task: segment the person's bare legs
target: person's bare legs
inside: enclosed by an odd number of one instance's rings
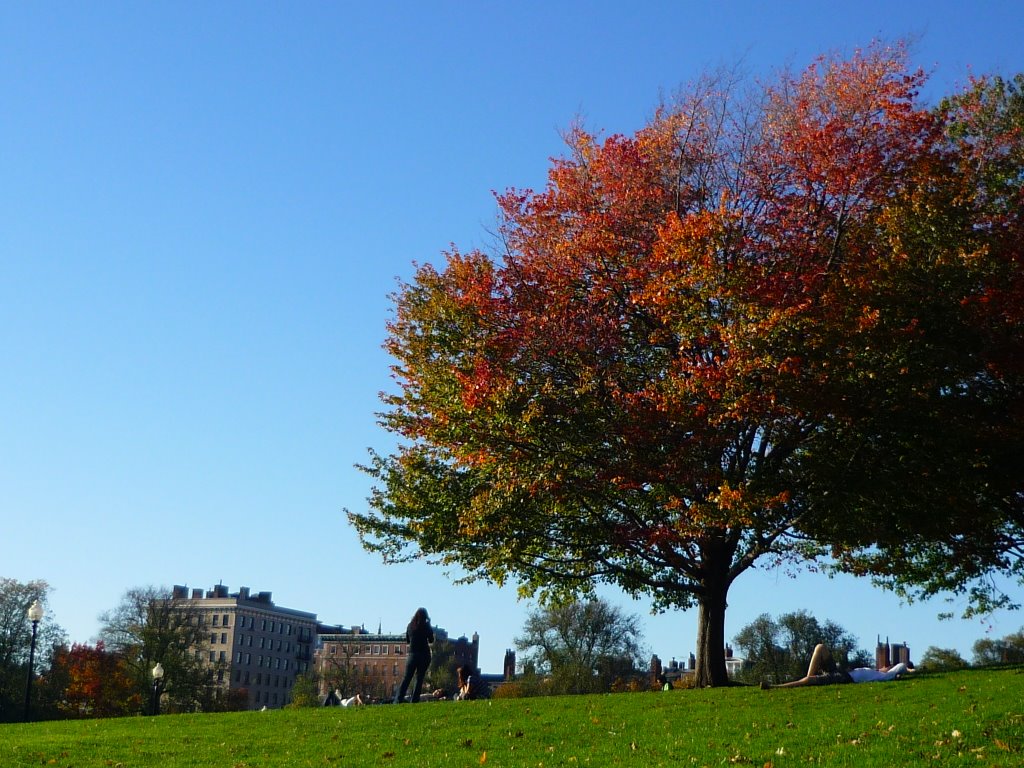
[[[785,683],[773,685],[762,683],[762,689],[796,687],[831,684],[835,682],[830,673],[835,672],[835,663],[828,647],[823,644],[818,644],[815,648],[809,664],[807,675],[803,678]]]
[[[819,643],[814,650],[809,665],[807,673],[807,677],[811,677],[835,671],[835,663],[832,657],[830,650],[826,645]]]

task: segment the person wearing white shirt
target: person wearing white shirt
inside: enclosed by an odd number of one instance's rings
[[[864,667],[852,669],[848,671],[839,671],[828,647],[823,644],[818,644],[813,652],[806,676],[800,679],[781,684],[771,685],[765,682],[761,683],[761,689],[869,682],[882,682],[894,680],[913,670],[913,666],[903,663],[899,663],[891,667],[879,670]]]

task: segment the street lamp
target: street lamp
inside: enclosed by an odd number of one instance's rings
[[[27,615],[32,624],[32,629],[29,661],[24,704],[24,720],[29,722],[30,712],[31,692],[33,677],[34,658],[37,636],[38,625],[44,615],[44,611],[38,600],[35,600],[27,611]]]
[[[160,698],[162,681],[165,673],[161,663],[157,662],[151,671],[152,681],[152,699],[150,712],[154,715],[159,715]]]

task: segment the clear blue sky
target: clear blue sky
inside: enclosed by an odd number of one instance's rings
[[[579,115],[590,128],[629,133],[641,125],[661,96],[710,67],[742,61],[756,75],[787,64],[802,68],[816,53],[865,45],[873,38],[915,38],[914,59],[934,73],[932,88],[941,94],[973,72],[1024,71],[1024,3],[1006,2],[552,2],[538,2],[271,3],[267,2],[6,2],[0,9],[0,576],[50,581],[52,617],[80,642],[95,636],[98,616],[132,586],[180,584],[270,590],[283,606],[316,612],[323,621],[399,631],[419,604],[453,635],[480,633],[484,671],[498,671],[527,610],[510,588],[458,587],[427,565],[388,568],[362,550],[341,509],[361,509],[370,486],[353,465],[391,441],[376,425],[377,393],[390,385],[382,343],[395,277],[409,277],[413,260],[431,261],[452,241],[464,248],[487,244],[496,213],[491,190],[542,185],[550,157],[561,153],[560,131]],[[917,656],[932,643],[964,652],[988,630],[1000,637],[1024,625],[1024,614],[999,614],[988,622],[936,622],[942,603],[907,608],[865,583],[767,572],[744,575],[733,590],[727,625],[729,638],[759,613],[805,609],[840,622],[870,648],[878,632],[909,643]],[[694,650],[696,612],[649,617],[644,604],[623,604],[642,617],[649,647],[665,659]]]

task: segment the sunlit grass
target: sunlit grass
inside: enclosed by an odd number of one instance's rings
[[[921,765],[1024,766],[1024,669],[1018,667],[918,676],[897,682],[766,691],[744,687],[721,689],[468,702],[431,702],[418,705],[275,711],[0,726],[0,766],[60,766],[64,768],[166,766],[204,766],[236,768],[272,768],[278,766],[537,766],[706,766],[753,765],[759,768],[806,765],[871,767]]]

